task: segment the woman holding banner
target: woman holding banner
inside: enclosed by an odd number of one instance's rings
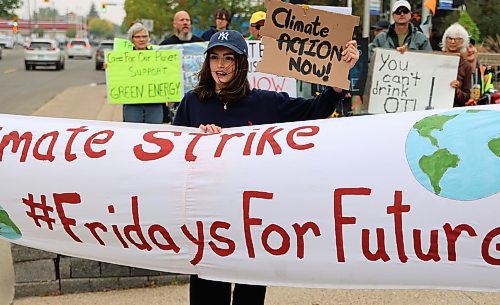
[[[452,53],[460,53],[460,58],[457,76],[457,79],[452,81],[450,84],[451,87],[455,88],[454,107],[458,107],[465,106],[470,97],[472,70],[472,66],[466,61],[467,51],[467,47],[469,43],[469,36],[464,27],[457,23],[454,23],[445,30],[442,40],[442,51]]]
[[[126,122],[140,123],[163,124],[163,115],[162,104],[150,104],[143,103],[139,104],[123,104],[123,121]],[[150,49],[148,45],[149,39],[149,33],[145,26],[140,23],[135,23],[130,28],[128,32],[128,38],[133,44],[133,50],[138,51],[144,51]]]
[[[216,33],[212,36],[207,48],[207,54],[199,75],[199,82],[195,88],[186,94],[181,102],[174,120],[174,125],[193,127],[199,127],[203,132],[212,133],[220,133],[222,128],[277,123],[326,118],[333,113],[337,104],[344,98],[345,92],[337,88],[328,88],[315,98],[309,99],[288,97],[288,94],[250,88],[247,78],[248,70],[248,49],[246,41],[238,31],[227,30]],[[204,280],[193,274],[190,281],[190,305],[210,304],[227,305],[231,304],[231,283]],[[236,284],[233,296],[233,305],[250,304],[255,305],[264,304],[266,286]],[[342,55],[343,60],[352,68],[359,58],[356,41],[348,41]]]

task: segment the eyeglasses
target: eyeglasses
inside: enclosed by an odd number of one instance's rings
[[[411,11],[407,8],[405,7],[401,7],[397,9],[394,13],[394,14],[399,15],[402,13],[405,14],[407,14]]]
[[[229,20],[223,16],[220,16],[215,19],[227,21]]]
[[[133,36],[132,37],[132,38],[141,39],[147,39],[150,37],[146,35],[141,36],[135,35]]]
[[[446,40],[451,41],[462,41],[463,39],[464,38],[456,37],[446,37]]]
[[[252,24],[251,27],[253,27],[257,29],[257,30],[261,30],[259,29],[264,25],[258,24]]]

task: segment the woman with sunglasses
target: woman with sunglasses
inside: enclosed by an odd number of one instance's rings
[[[466,59],[467,55],[467,47],[469,43],[469,35],[463,26],[457,23],[454,23],[447,28],[444,32],[441,44],[442,48],[442,51],[449,53],[455,53],[460,55],[460,59],[457,74],[457,79],[452,81],[449,85],[455,89],[454,103],[454,107],[465,106],[470,97],[470,92],[472,84],[472,67]]]
[[[388,30],[376,36],[371,46],[369,56],[369,60],[372,56],[373,52],[376,47],[394,49],[402,53],[406,52],[408,50],[419,50],[432,51],[431,45],[427,37],[414,26],[411,22],[412,15],[411,14],[411,6],[409,2],[405,0],[399,0],[394,3],[392,10],[392,16],[394,20],[393,24],[389,26]]]
[[[195,88],[186,94],[181,102],[174,120],[174,125],[196,127],[207,133],[220,133],[223,128],[267,124],[326,118],[332,114],[336,106],[345,96],[343,90],[329,87],[318,96],[312,99],[296,98],[290,98],[288,94],[255,89],[251,89],[247,79],[249,63],[247,44],[240,32],[229,30],[213,34],[207,48],[206,57],[199,74],[199,82]],[[190,305],[210,304],[225,305],[231,304],[231,283],[207,280],[192,275],[190,281]],[[233,305],[241,305],[245,304],[258,305],[264,304],[266,286],[236,284],[233,293]],[[356,41],[351,41],[346,44],[342,58],[352,69],[359,57]]]

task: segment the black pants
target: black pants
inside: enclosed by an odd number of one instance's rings
[[[196,275],[191,275],[190,280],[190,305],[231,305],[231,283],[206,280],[198,278]],[[266,287],[264,286],[239,284],[235,284],[232,305],[263,305],[265,299]]]

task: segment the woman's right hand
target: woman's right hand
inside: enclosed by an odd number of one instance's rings
[[[200,124],[199,129],[205,133],[207,133],[216,134],[221,133],[222,129],[222,128],[214,124],[205,124],[207,125]]]

